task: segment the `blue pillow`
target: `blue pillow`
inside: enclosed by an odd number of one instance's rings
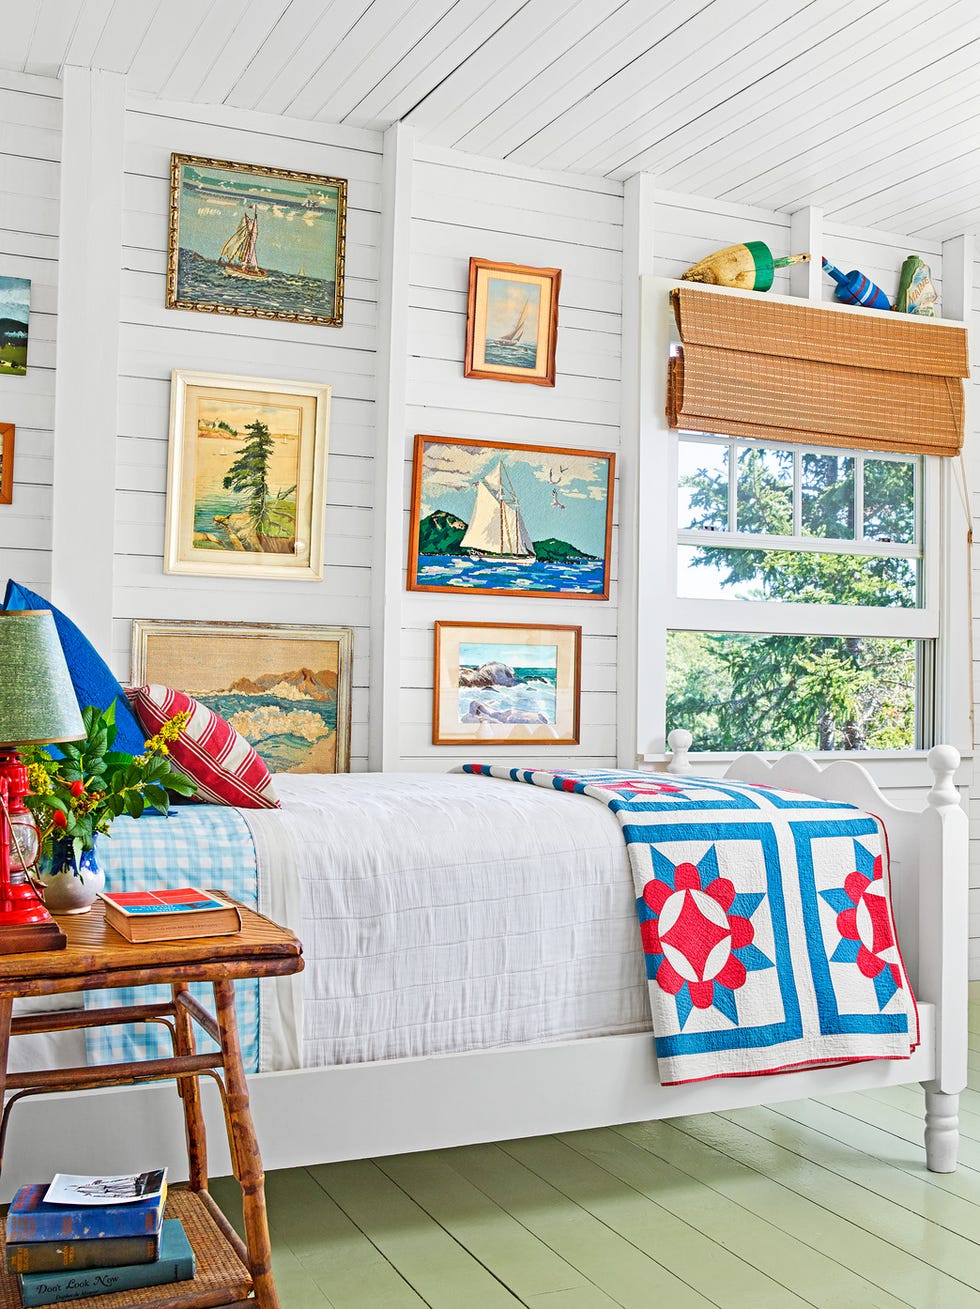
[[[117,733],[113,748],[135,755],[142,753],[146,739],[130,707],[122,687],[103,659],[74,623],[47,600],[10,579],[8,583],[3,603],[3,610],[51,610],[80,708],[92,705],[104,711],[115,698]]]

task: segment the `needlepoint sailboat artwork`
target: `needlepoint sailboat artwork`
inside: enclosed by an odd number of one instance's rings
[[[256,252],[258,233],[258,217],[253,205],[253,212],[250,217],[246,209],[234,233],[222,247],[217,261],[226,275],[240,277],[268,277],[268,270],[259,267]]]
[[[495,468],[476,483],[476,498],[470,523],[460,542],[460,548],[477,558],[504,563],[531,563],[537,557],[520,510],[520,504],[512,483],[504,469],[502,461],[498,461]]]
[[[420,436],[416,437],[408,587],[415,590],[478,591],[498,594],[571,596],[600,599],[608,597],[609,563],[614,456],[603,452]]]
[[[347,182],[339,179],[175,154],[171,159],[171,202],[167,292],[167,307],[336,325],[343,323],[343,291]]]

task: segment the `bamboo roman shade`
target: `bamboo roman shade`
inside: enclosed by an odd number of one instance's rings
[[[849,312],[680,288],[670,292],[683,350],[669,360],[667,416],[670,427],[791,443],[854,447],[951,456],[959,452],[964,438],[964,397],[962,379],[969,375],[966,329],[896,314],[893,318],[862,312]]]

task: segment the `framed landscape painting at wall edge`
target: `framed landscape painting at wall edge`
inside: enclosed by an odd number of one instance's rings
[[[24,376],[27,371],[27,361],[31,283],[29,279],[0,275],[0,376]]]
[[[502,263],[471,257],[469,263],[468,300],[464,376],[554,386],[558,319],[558,299],[562,270]]]
[[[440,622],[434,623],[433,744],[479,745],[516,744],[579,744],[580,734],[581,627],[564,625]]]
[[[415,437],[407,586],[409,590],[605,600],[609,597],[611,537],[615,459],[613,452],[488,441],[420,434]]]
[[[171,157],[171,186],[166,307],[338,326],[343,324],[347,181],[343,179],[174,153]]]
[[[274,772],[346,772],[349,766],[353,631],[350,627],[135,619],[132,626],[131,682],[137,686],[152,683],[183,691],[214,710],[246,738]]]
[[[13,497],[13,476],[15,428],[13,424],[0,422],[0,504],[11,504]]]
[[[171,387],[171,416],[163,572],[213,576],[316,580],[323,577],[323,539],[330,387],[311,383],[174,370]]]

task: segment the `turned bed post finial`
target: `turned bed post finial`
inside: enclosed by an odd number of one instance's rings
[[[666,769],[671,774],[685,773],[690,771],[689,753],[693,738],[691,733],[683,729],[675,729],[669,733],[667,740],[671,753],[671,757]]]
[[[927,757],[927,763],[934,776],[934,783],[927,797],[928,804],[936,808],[951,805],[960,806],[960,796],[953,782],[953,777],[961,761],[959,752],[952,745],[937,745],[930,750]]]

